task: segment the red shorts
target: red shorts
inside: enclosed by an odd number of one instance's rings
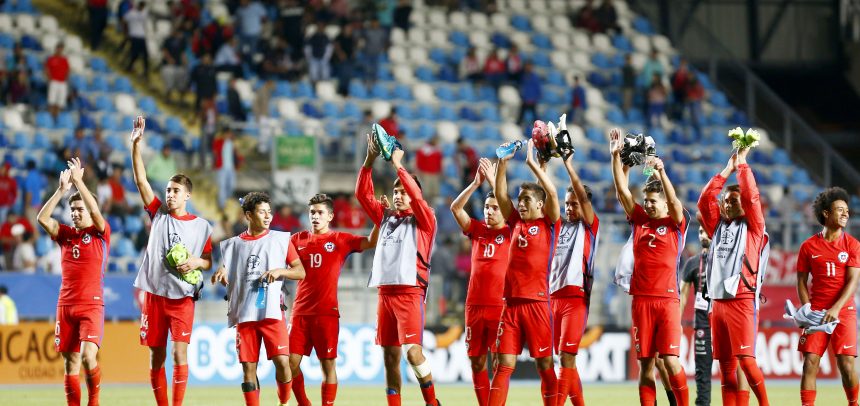
[[[633,341],[638,358],[653,358],[657,352],[661,355],[673,355],[678,356],[680,352],[681,338],[682,331],[680,317],[680,299],[650,296],[633,296],[632,305]]]
[[[755,357],[755,351],[758,325],[757,324],[757,311],[754,298],[740,298],[742,299],[713,300],[710,320],[712,336],[713,354],[714,359],[721,360],[727,360],[733,357],[744,356]]]
[[[552,298],[553,328],[553,343],[557,353],[559,354],[563,352],[574,354],[578,353],[579,344],[587,324],[588,309],[585,297],[562,297],[562,298]]]
[[[857,356],[857,325],[856,310],[854,306],[850,306],[841,310],[839,314],[839,322],[832,334],[827,334],[823,332],[806,333],[801,336],[797,351],[804,353],[814,353],[822,357],[829,343],[832,354],[838,355]]]
[[[467,349],[467,356],[474,357],[486,355],[490,347],[492,347],[496,338],[504,307],[505,306],[467,305],[465,315],[466,330],[465,332],[466,336],[465,340]]]
[[[305,356],[310,356],[312,349],[316,351],[317,359],[333,359],[337,357],[338,350],[339,330],[339,318],[336,316],[299,316],[293,315],[288,326],[289,340],[289,344],[292,354],[297,354]]]
[[[264,319],[266,320],[240,323],[236,326],[236,348],[240,362],[258,362],[260,357],[260,349],[261,341],[265,345],[267,357],[270,360],[276,356],[280,355],[289,356],[289,337],[285,322],[277,319]]]
[[[537,301],[512,302],[505,306],[499,327],[495,350],[499,353],[520,355],[526,343],[532,358],[540,358],[552,356],[552,318],[549,302]]]
[[[378,299],[378,312],[376,344],[382,346],[398,346],[406,344],[422,345],[423,340],[424,322],[424,294],[379,294]]]
[[[165,347],[167,343],[167,334],[169,329],[172,341],[190,343],[194,314],[194,300],[190,297],[178,299],[171,299],[145,292],[143,301],[140,328],[140,344],[151,347]]]
[[[81,341],[86,341],[93,342],[100,347],[104,329],[104,305],[92,304],[94,305],[57,305],[57,319],[55,327],[55,348],[57,352],[80,352]]]

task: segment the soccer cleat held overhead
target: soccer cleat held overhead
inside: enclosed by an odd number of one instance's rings
[[[387,161],[390,161],[393,153],[397,149],[402,149],[401,145],[393,136],[389,135],[383,127],[377,123],[374,123],[372,127],[372,137],[373,141],[378,148],[382,157]]]

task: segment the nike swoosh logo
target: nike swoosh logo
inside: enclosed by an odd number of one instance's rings
[[[539,352],[542,352],[548,349],[550,347],[543,347],[539,349]]]
[[[577,343],[566,343],[565,346],[573,346],[577,345]]]
[[[813,255],[810,257],[814,259],[820,257],[822,256],[820,255]]]
[[[740,348],[740,349],[744,350],[742,349],[745,349],[752,347],[749,345],[743,346],[745,345],[741,345]]]
[[[190,332],[184,332],[182,333],[181,334],[182,338],[183,337],[187,336],[191,334]]]
[[[278,348],[278,350],[288,347],[285,345],[279,345]]]
[[[669,348],[671,349],[675,349],[680,347],[677,345],[670,345]]]
[[[853,347],[854,347],[854,345],[848,346],[847,345],[843,345],[843,349],[849,349]]]
[[[332,348],[330,348],[326,351],[329,352],[330,352],[334,349]]]
[[[307,247],[299,247],[296,249],[301,250],[302,250],[306,248]]]
[[[414,336],[417,334],[407,334],[406,333],[405,338],[409,338]]]
[[[87,338],[98,338],[98,336],[96,336],[88,335]]]
[[[186,381],[184,380],[182,381],[174,381],[175,384],[185,383]]]

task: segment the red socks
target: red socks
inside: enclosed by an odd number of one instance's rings
[[[88,391],[88,406],[99,406],[100,381],[101,377],[100,367],[97,366],[91,370],[86,372],[86,383]]]
[[[292,390],[295,396],[295,399],[298,405],[299,406],[310,406],[311,404],[308,398],[305,389],[303,373],[293,377],[292,382]]]
[[[724,361],[720,360],[721,386],[721,391],[724,406],[737,406],[738,390],[738,384],[736,372],[737,366],[737,358],[733,358],[730,360]]]
[[[801,402],[801,406],[815,406],[815,400],[817,392],[816,390],[801,390],[800,393]]]
[[[173,406],[182,406],[187,385],[188,373],[188,364],[184,365],[174,365],[173,377],[172,394],[173,401],[172,402]]]
[[[387,406],[401,406],[401,397],[399,393],[395,392],[395,390],[390,388],[389,387],[386,391],[387,395],[386,398],[387,402]]]
[[[769,406],[769,402],[764,381],[763,375],[756,362],[755,358],[749,357],[739,357],[739,363],[749,383],[750,388],[757,398],[760,406]]]
[[[437,403],[435,393],[435,388],[432,381],[426,382],[428,383],[420,384],[421,392],[426,405],[431,405],[435,406]]]
[[[246,406],[259,406],[259,397],[260,393],[259,389],[247,392],[243,392],[244,397]]]
[[[561,367],[558,382],[558,393],[556,403],[557,406],[564,406],[569,396],[574,406],[585,406],[581,382],[576,368],[569,368]]]
[[[554,368],[551,367],[539,372],[541,380],[541,389],[544,406],[555,406],[558,393],[558,382]]]
[[[639,388],[640,405],[645,406],[652,406],[656,405],[656,384],[644,385],[639,384],[638,390]]]
[[[70,406],[80,406],[81,392],[79,378],[79,376],[75,375],[64,375],[64,385],[66,397],[67,405]]]
[[[858,389],[860,389],[860,384],[851,388],[843,387],[844,391],[845,391],[849,406],[858,406]]]
[[[501,406],[505,404],[508,392],[510,377],[515,369],[513,368],[505,366],[499,364],[495,370],[494,376],[490,388],[489,406]]]
[[[158,370],[150,370],[150,379],[157,406],[169,406],[167,395],[167,387],[165,370],[163,367]]]
[[[276,381],[277,387],[277,392],[279,401],[281,404],[285,404],[289,401],[290,397],[290,393],[292,384],[292,381],[286,382],[280,382]]]
[[[689,394],[687,385],[687,381],[684,369],[682,368],[680,372],[669,378],[671,387],[676,400],[677,405],[682,406],[688,406],[689,402]]]
[[[322,402],[324,406],[333,405],[335,401],[337,392],[337,383],[333,384],[322,383],[321,393],[322,397]]]
[[[473,385],[474,389],[478,402],[478,406],[487,406],[489,401],[490,385],[488,370],[482,371],[473,371]]]
[[[739,406],[749,406],[750,394],[750,392],[745,390],[739,390],[735,392],[736,396],[736,405]]]

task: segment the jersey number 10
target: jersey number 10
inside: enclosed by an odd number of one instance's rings
[[[485,247],[483,255],[485,258],[491,258],[495,255],[496,248],[495,244],[489,243],[485,245]]]

